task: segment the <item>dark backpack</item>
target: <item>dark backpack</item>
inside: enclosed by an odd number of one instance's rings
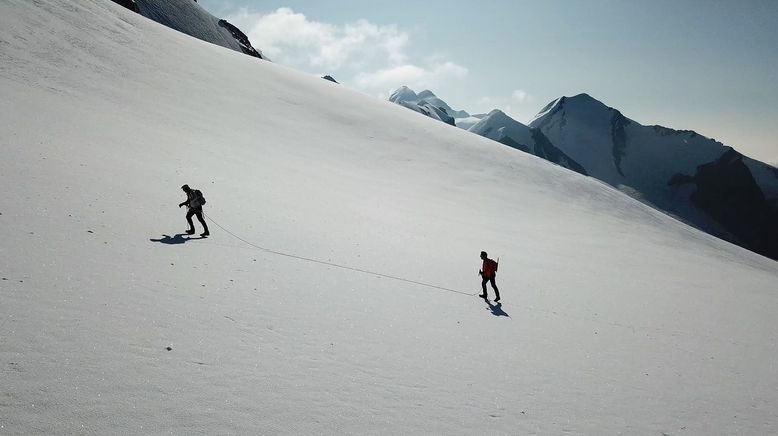
[[[201,207],[206,204],[206,200],[200,190],[194,190],[193,202],[198,206],[195,207]]]
[[[491,266],[492,266],[494,271],[496,272],[498,269],[498,267],[499,263],[495,261],[490,259]]]

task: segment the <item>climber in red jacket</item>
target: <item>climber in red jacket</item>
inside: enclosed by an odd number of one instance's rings
[[[482,288],[483,292],[479,296],[485,299],[487,298],[486,283],[490,282],[491,286],[495,293],[496,297],[494,301],[499,303],[500,299],[500,294],[495,282],[496,272],[498,268],[498,263],[491,259],[489,259],[486,252],[482,251],[479,256],[483,261],[482,268],[479,272],[479,274],[482,278]]]

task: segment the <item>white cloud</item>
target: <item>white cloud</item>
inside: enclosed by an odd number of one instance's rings
[[[476,102],[480,106],[503,107],[511,108],[511,104],[517,104],[520,106],[525,103],[529,103],[533,100],[532,96],[526,91],[521,89],[515,89],[510,94],[510,98],[503,95],[494,97],[495,96],[483,96]]]
[[[499,109],[518,121],[523,122],[531,117],[535,109],[531,104],[534,100],[532,95],[522,89],[517,88],[505,95],[493,96],[484,96],[477,100],[475,111],[487,113],[493,109]]]
[[[405,85],[417,90],[433,88],[438,84],[451,79],[461,79],[468,74],[468,69],[452,62],[445,62],[440,64],[432,64],[422,67],[411,64],[406,64],[389,67],[372,72],[357,74],[354,79],[355,85],[363,89],[372,91],[376,90],[380,91]]]
[[[402,85],[407,85],[416,88],[433,88],[447,80],[462,78],[468,74],[468,69],[438,55],[422,61],[410,59],[407,50],[411,35],[394,25],[380,25],[364,20],[338,25],[311,20],[303,14],[288,8],[280,8],[269,13],[254,13],[242,8],[227,19],[245,31],[254,46],[276,62],[310,72],[324,71],[332,75],[342,83],[354,86],[366,92],[376,94],[392,90]]]
[[[356,84],[361,87],[370,88],[382,88],[397,83],[403,83],[413,88],[427,73],[426,69],[409,64],[387,68],[369,73],[360,73],[355,78]]]
[[[477,102],[477,105],[483,107],[488,107],[493,105],[493,100],[492,98],[488,96],[483,96],[485,97],[481,97]]]
[[[520,103],[522,103],[528,100],[530,96],[527,92],[521,89],[517,89],[513,91],[511,95],[513,99]]]

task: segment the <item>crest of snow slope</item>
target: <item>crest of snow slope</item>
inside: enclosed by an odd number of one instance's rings
[[[135,0],[140,14],[171,28],[199,39],[257,57],[264,58],[261,52],[252,46],[245,34],[234,26],[212,15],[203,8],[194,0]]]
[[[3,0],[0,4],[0,233],[0,375],[0,433],[162,434],[375,433],[457,434],[498,433],[768,434],[777,432],[776,263],[692,229],[596,181],[515,150],[324,81],[185,36],[108,2]],[[471,296],[261,251],[226,232],[273,251],[381,273],[467,293],[478,291],[479,250],[501,257],[498,279],[504,303],[500,308]],[[183,231],[182,183],[204,190],[213,236],[206,240],[161,237]]]

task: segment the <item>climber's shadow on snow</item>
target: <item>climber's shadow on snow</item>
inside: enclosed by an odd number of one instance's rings
[[[502,303],[491,304],[493,303],[489,300],[485,300],[488,306],[488,308],[494,316],[504,316],[510,318],[510,315],[503,310],[502,307]]]
[[[162,234],[162,238],[158,239],[150,239],[151,242],[156,242],[169,245],[183,244],[187,242],[187,241],[199,239],[205,239],[202,237],[189,237],[188,235],[179,233],[173,236]]]

